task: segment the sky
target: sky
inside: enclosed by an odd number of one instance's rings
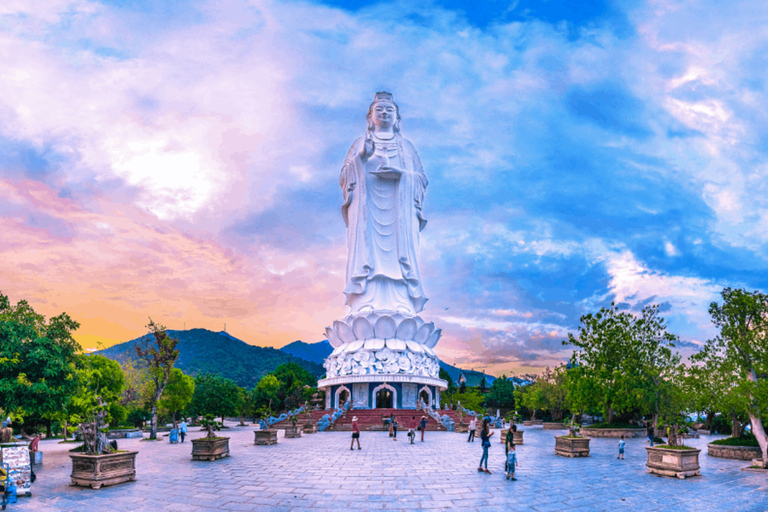
[[[768,5],[759,1],[574,2],[565,0],[379,2],[214,0],[4,0],[0,12],[0,292],[50,317],[65,311],[82,325],[74,337],[87,349],[127,341],[145,333],[149,317],[173,329],[200,327],[229,333],[251,344],[279,347],[298,339],[308,342],[322,341],[325,327],[346,314],[343,294],[346,251],[338,174],[351,143],[365,132],[365,114],[376,90],[392,91],[400,109],[402,134],[414,143],[429,179],[419,261],[428,303],[422,316],[444,330],[435,352],[446,362],[497,374],[528,371],[565,361],[572,351],[560,342],[578,328],[580,316],[615,302],[635,313],[648,304],[659,304],[685,355],[716,334],[706,310],[725,286],[768,291]]]

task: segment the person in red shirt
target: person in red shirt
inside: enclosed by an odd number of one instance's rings
[[[361,449],[360,442],[359,437],[360,439],[360,430],[357,417],[353,415],[352,422],[352,438],[350,448],[350,450],[353,450],[355,440],[357,440],[358,451]]]

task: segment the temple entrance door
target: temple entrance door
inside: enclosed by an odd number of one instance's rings
[[[381,389],[376,394],[376,408],[393,408],[392,397],[392,392],[387,389]]]
[[[422,390],[419,395],[419,397],[428,408],[431,404],[430,395],[426,390]]]
[[[346,390],[342,390],[339,395],[339,402],[336,406],[341,407],[349,400],[350,396],[349,392]]]

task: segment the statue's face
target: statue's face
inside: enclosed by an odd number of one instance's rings
[[[389,102],[378,102],[373,106],[372,119],[373,123],[376,128],[380,128],[387,129],[393,126],[396,120],[396,110],[395,105]]]

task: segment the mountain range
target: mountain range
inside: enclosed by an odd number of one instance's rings
[[[194,376],[204,373],[216,374],[233,380],[240,386],[249,389],[253,388],[264,375],[275,370],[281,363],[296,362],[318,378],[326,372],[321,365],[273,348],[250,345],[224,332],[215,332],[200,328],[187,330],[167,330],[168,335],[180,339],[177,348],[180,354],[175,366],[187,374]],[[138,359],[135,348],[136,343],[144,339],[142,337],[112,346],[97,352],[111,359],[121,362]]]
[[[188,330],[167,330],[168,335],[180,339],[177,348],[181,354],[175,365],[185,373],[194,376],[204,373],[210,373],[231,379],[240,386],[249,389],[253,388],[264,375],[275,370],[281,363],[296,362],[318,378],[326,374],[322,364],[334,349],[327,340],[314,343],[295,341],[279,349],[251,345],[222,331],[218,332],[197,328]],[[488,387],[497,377],[473,370],[464,370],[441,361],[439,366],[446,371],[458,386],[462,373],[465,377],[467,386],[479,386],[484,376]],[[140,337],[96,352],[119,362],[138,361],[135,345],[144,338]]]

